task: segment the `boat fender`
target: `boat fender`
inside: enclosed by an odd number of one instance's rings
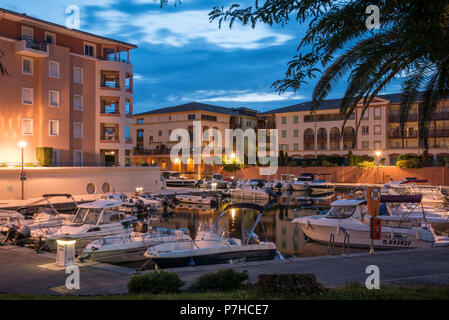
[[[193,267],[195,267],[195,263],[193,259],[192,257],[188,264],[188,266]]]

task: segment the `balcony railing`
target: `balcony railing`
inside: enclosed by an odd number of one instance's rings
[[[390,114],[388,118],[388,121],[391,123],[399,123],[400,121],[400,115],[398,114]],[[409,114],[406,119],[407,122],[416,122],[418,117],[417,118],[417,114]]]
[[[135,155],[166,155],[170,154],[171,149],[166,148],[164,149],[147,149],[135,148],[134,151]]]
[[[432,120],[449,120],[449,112],[437,112],[432,114]]]
[[[350,141],[354,140],[355,136],[355,135],[351,133],[352,134],[343,134],[343,140],[346,141]]]
[[[100,139],[106,141],[119,141],[120,139],[118,135],[101,135]]]
[[[449,137],[449,128],[442,128],[440,129],[429,129],[428,135],[429,139],[431,136],[432,138],[439,137]]]
[[[130,62],[126,59],[122,58],[118,59],[120,58],[116,58],[112,56],[110,57],[100,57],[100,60],[109,61],[114,61],[126,63],[130,64]]]
[[[389,131],[388,136],[390,138],[402,138],[402,136],[401,132],[397,130],[392,130],[394,131]],[[417,138],[418,136],[418,132],[416,131],[405,131],[404,134],[404,138]]]
[[[47,50],[47,42],[36,40],[28,36],[23,36],[17,39],[20,41],[24,39],[26,48],[41,51],[46,52]]]

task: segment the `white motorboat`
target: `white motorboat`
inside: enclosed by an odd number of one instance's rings
[[[161,177],[162,181],[166,188],[167,187],[195,187],[197,181],[192,179],[187,179],[180,174],[180,172],[174,171],[164,171],[162,172],[161,173]]]
[[[309,183],[310,196],[313,197],[321,197],[329,195],[334,193],[335,191],[335,187],[332,183],[327,181],[325,177],[331,175],[329,174],[319,174],[316,176],[321,176],[325,178],[323,179],[316,179],[310,182]]]
[[[144,255],[156,263],[159,268],[167,268],[193,266],[226,263],[237,261],[246,261],[271,260],[275,258],[277,251],[275,244],[271,242],[262,242],[254,233],[255,228],[261,217],[263,212],[263,207],[255,204],[242,203],[230,205],[221,213],[213,226],[209,226],[201,225],[195,240],[185,240],[170,242],[165,242],[151,247],[146,251]],[[259,210],[259,214],[251,231],[246,231],[247,239],[243,242],[239,239],[221,237],[218,232],[218,223],[222,216],[230,209],[238,209],[241,208]]]
[[[25,220],[26,219],[24,215],[16,211],[12,210],[0,210],[0,231],[3,231],[3,227],[7,225],[13,224],[19,224]]]
[[[134,262],[148,259],[144,256],[144,252],[150,247],[162,243],[180,241],[188,241],[192,239],[186,233],[187,229],[172,229],[158,228],[151,232],[134,232],[127,234],[108,236],[94,241],[86,246],[78,258],[81,260],[90,260],[107,263],[115,263]]]
[[[269,201],[269,194],[264,190],[259,188],[255,188],[247,186],[243,186],[245,187],[239,187],[235,189],[231,189],[230,192],[231,196],[234,198],[246,199],[263,200]]]
[[[318,215],[302,217],[293,219],[292,223],[299,224],[306,236],[318,242],[325,243],[332,241],[338,245],[348,245],[356,247],[370,247],[370,229],[369,218],[365,199],[340,199],[331,204],[331,209],[324,215]],[[439,237],[435,234],[431,226],[421,222],[390,215],[381,211],[379,216],[382,220],[381,240],[373,240],[374,248],[396,249],[401,248],[426,248],[447,243],[447,238]],[[401,202],[402,200],[398,198],[394,202]]]
[[[132,223],[136,221],[135,217],[126,214],[119,210],[122,203],[121,201],[107,200],[95,200],[97,201],[78,205],[76,214],[69,224],[64,225],[55,232],[41,237],[41,241],[45,241],[50,250],[55,250],[57,239],[72,239],[76,240],[76,249],[81,248],[94,240],[110,235],[129,233],[133,232]]]
[[[422,183],[426,183],[429,181],[415,178],[407,178],[402,181],[392,181],[383,185],[382,190],[382,194],[414,195],[419,194],[423,196],[422,202],[424,206],[447,206],[447,197],[443,194],[441,186],[436,186],[421,184]]]
[[[291,191],[292,189],[292,185],[293,183],[296,179],[295,175],[291,174],[281,174],[281,179],[279,182],[278,188],[282,191]],[[280,185],[280,189],[279,187]]]
[[[312,173],[303,173],[299,178],[291,183],[291,184],[293,191],[308,191],[309,189],[309,183],[313,181],[314,179],[314,174]]]
[[[162,200],[159,198],[152,195],[147,194],[143,193],[136,193],[131,196],[131,197],[134,201],[139,200],[143,202],[144,206],[145,206],[151,211],[158,211],[163,210],[164,206]]]
[[[216,204],[216,199],[213,197],[209,197],[205,194],[204,194],[200,196],[196,195],[176,195],[174,198],[180,202],[186,203],[197,204],[208,205],[210,206]]]

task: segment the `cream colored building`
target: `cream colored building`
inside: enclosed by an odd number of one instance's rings
[[[5,165],[17,165],[21,159],[21,151],[18,147],[19,141],[25,141],[27,145],[24,159],[25,163],[36,163],[35,147],[53,147],[53,166],[122,165],[131,161],[133,145],[130,137],[132,121],[133,85],[133,68],[130,62],[129,52],[137,46],[73,29],[0,8],[0,48],[4,55],[1,60],[9,75],[0,80],[0,149],[0,164]]]
[[[342,133],[343,119],[339,112],[341,99],[324,100],[317,110],[311,112],[311,102],[306,102],[265,112],[263,116],[272,117],[279,134],[279,149],[287,152],[290,157],[297,158],[313,158],[319,155],[340,156],[347,156],[349,149],[355,154],[373,156],[379,151],[386,164],[394,164],[400,154],[418,155],[422,153],[423,147],[418,138],[418,127],[420,98],[413,104],[406,125],[404,138],[399,132],[399,119],[400,95],[396,94],[378,95],[370,105],[362,118],[362,104],[357,105],[356,111],[346,123]],[[429,134],[429,155],[435,158],[448,155],[449,141],[449,101],[442,101],[434,115]],[[357,125],[359,129],[355,138]]]
[[[162,169],[173,170],[184,172],[198,172],[198,166],[196,169],[191,158],[188,164],[170,162],[170,150],[177,141],[170,141],[170,135],[173,130],[178,129],[184,129],[190,132],[191,141],[193,141],[193,121],[201,121],[202,132],[210,128],[215,128],[220,132],[224,143],[225,129],[239,129],[255,128],[258,124],[258,119],[257,112],[247,108],[234,109],[200,103],[193,102],[177,106],[158,109],[134,115],[133,138],[135,142],[135,158],[137,162],[146,163],[150,165],[160,165]],[[210,142],[204,141],[202,145],[206,145]]]

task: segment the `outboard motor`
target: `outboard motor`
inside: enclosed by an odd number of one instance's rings
[[[14,240],[19,246],[23,246],[24,245],[24,241],[30,237],[31,235],[31,231],[29,227],[25,225],[18,228],[18,229],[15,234]]]
[[[135,204],[137,211],[136,215],[138,219],[138,220],[142,220],[147,217],[147,210],[142,200],[137,200]]]
[[[245,234],[247,241],[248,244],[258,244],[260,241],[259,236],[253,232],[248,230],[245,233]]]
[[[145,223],[140,221],[135,224],[134,231],[138,233],[147,233],[148,231],[148,225]]]

